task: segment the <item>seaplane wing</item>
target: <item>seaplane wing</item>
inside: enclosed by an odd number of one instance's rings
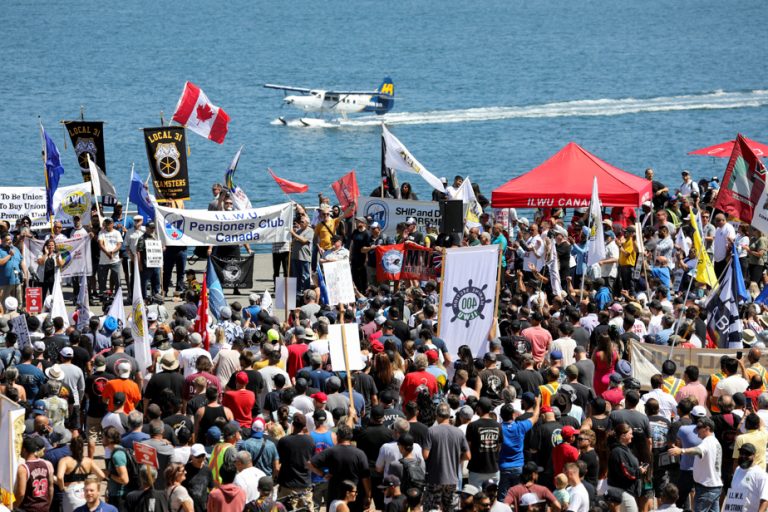
[[[296,92],[303,93],[307,94],[311,92],[311,89],[288,86],[279,85],[273,84],[264,84],[265,89],[266,88],[280,90],[291,92]]]

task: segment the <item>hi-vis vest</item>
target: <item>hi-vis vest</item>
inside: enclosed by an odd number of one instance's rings
[[[556,393],[560,385],[558,382],[554,382],[539,386],[539,388],[542,398],[541,406],[550,406],[551,397]]]
[[[759,362],[746,369],[746,371],[748,378],[748,382],[755,375],[759,375],[761,378],[763,383],[760,391],[766,391],[766,376],[767,378],[766,370]]]
[[[719,381],[725,378],[725,375],[721,372],[717,372],[711,376],[711,389],[707,390],[712,397]],[[714,402],[709,409],[714,413],[719,413],[720,410],[717,404],[717,400],[714,400]]]
[[[665,378],[662,385],[662,390],[667,393],[674,397],[680,389],[684,384],[682,380],[674,376],[670,376]]]
[[[228,449],[235,445],[223,442],[221,442],[215,445],[210,457],[209,466],[211,470],[214,481],[221,485],[220,470],[224,462],[225,454]]]

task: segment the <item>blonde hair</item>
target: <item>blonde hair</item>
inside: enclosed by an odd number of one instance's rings
[[[557,475],[556,474],[554,481],[556,489],[561,490],[559,489],[564,489],[566,488],[568,484],[568,480],[565,474],[561,473]]]

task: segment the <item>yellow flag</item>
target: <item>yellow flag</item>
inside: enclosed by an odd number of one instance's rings
[[[706,284],[713,288],[717,285],[717,279],[713,265],[705,248],[702,243],[701,235],[698,227],[696,217],[691,212],[690,217],[690,221],[693,228],[693,243],[697,259],[696,276],[696,281]]]

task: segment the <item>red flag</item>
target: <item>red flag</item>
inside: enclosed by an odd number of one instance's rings
[[[270,168],[268,170],[272,177],[276,182],[283,192],[287,194],[294,193],[303,193],[308,191],[308,185],[290,181],[285,179],[279,178]]]
[[[765,187],[765,180],[766,168],[750,147],[745,138],[740,133],[737,138],[720,187],[715,208],[722,210],[728,215],[747,223],[751,222],[759,199]]]
[[[376,264],[377,280],[381,282],[392,280],[399,280],[403,261],[404,244],[395,244],[391,245],[376,246]]]
[[[183,125],[188,129],[219,144],[223,143],[228,130],[229,116],[224,110],[211,103],[203,91],[193,83],[186,82],[184,90],[176,108],[173,119]]]
[[[331,185],[339,201],[342,210],[346,210],[350,204],[354,204],[356,210],[357,200],[360,194],[356,178],[356,174],[354,170],[352,170],[337,181]],[[346,216],[350,216],[354,213],[350,210]]]
[[[199,299],[198,311],[194,326],[194,331],[200,334],[203,340],[203,346],[206,351],[209,350],[209,339],[207,326],[208,322],[208,308],[209,306],[206,276],[204,272]]]

